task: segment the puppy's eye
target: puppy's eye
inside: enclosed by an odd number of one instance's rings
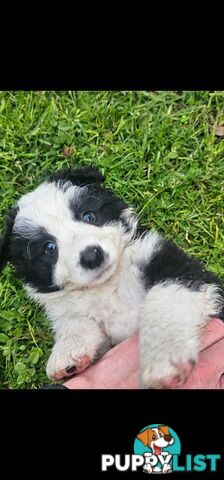
[[[96,217],[95,213],[91,212],[92,211],[87,211],[82,214],[82,218],[84,222],[89,223],[94,223],[96,219]]]
[[[56,242],[51,241],[46,243],[44,249],[45,253],[51,256],[53,256],[57,251],[57,247]]]

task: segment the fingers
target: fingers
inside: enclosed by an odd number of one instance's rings
[[[199,354],[199,359],[192,372],[190,376],[182,388],[187,389],[210,389],[223,388],[224,360],[224,338],[206,348],[206,349]]]
[[[207,348],[215,343],[222,338],[224,338],[224,322],[217,318],[213,318],[215,319],[210,320],[207,324],[204,331],[202,341],[202,350],[206,349]]]

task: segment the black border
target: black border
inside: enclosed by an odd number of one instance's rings
[[[101,454],[106,453],[116,454],[133,453],[133,446],[134,438],[141,429],[152,423],[160,423],[167,424],[176,431],[182,441],[182,454],[201,454],[221,453],[222,459],[218,464],[217,473],[199,472],[194,474],[186,473],[176,473],[176,478],[217,478],[221,478],[220,474],[224,469],[223,435],[224,427],[223,405],[224,401],[224,390],[82,390],[13,390],[0,391],[1,416],[5,423],[1,428],[2,445],[1,449],[2,459],[10,452],[14,459],[12,466],[16,465],[15,456],[20,453],[28,459],[38,456],[38,465],[35,463],[35,472],[44,467],[47,458],[50,467],[63,467],[64,477],[68,468],[71,468],[75,479],[78,470],[85,475],[97,475],[97,478],[116,478],[118,474],[124,478],[142,478],[142,472],[119,472],[112,469],[107,474],[101,471]]]
[[[100,472],[100,457],[102,453],[132,453],[133,441],[137,432],[148,424],[159,422],[168,424],[179,434],[187,453],[223,453],[223,444],[224,418],[223,414],[224,390],[149,391],[137,390],[55,391],[51,390],[15,391],[0,391],[1,419],[1,450],[2,462],[11,474],[14,467],[16,476],[28,470],[30,474],[52,475],[54,470],[65,477],[70,470],[72,477],[76,478],[78,472],[84,476],[108,478],[116,478],[118,474],[125,478],[144,478],[141,474],[119,473],[113,471],[107,475]],[[106,59],[96,51],[96,58],[90,59],[85,55],[81,58],[75,51],[73,57],[68,58],[65,51],[56,57],[42,54],[27,56],[26,52],[9,56],[6,63],[3,58],[0,82],[0,90],[172,90],[224,90],[224,81],[221,56],[218,63],[208,55],[205,65],[198,49],[196,53],[196,64],[181,54],[174,59],[171,52],[165,52],[165,57],[158,52],[156,60],[151,54],[150,44],[147,55],[139,56],[134,51],[132,61],[126,62],[125,51],[122,50],[123,60],[121,68],[116,54],[111,57],[109,51]],[[224,469],[224,460],[217,474],[202,473],[187,474],[187,478],[221,478],[220,474]],[[186,474],[177,473],[175,478],[186,478]]]

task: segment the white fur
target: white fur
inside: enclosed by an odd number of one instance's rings
[[[137,221],[131,209],[126,209],[122,215],[129,221],[130,231],[125,233],[121,222],[113,223],[100,227],[83,223],[74,219],[68,203],[75,195],[77,203],[86,192],[86,187],[74,187],[68,181],[64,189],[57,188],[54,184],[45,182],[34,191],[23,196],[18,203],[20,208],[15,221],[14,232],[27,232],[27,225],[36,225],[44,228],[57,239],[59,255],[54,274],[55,283],[64,288],[58,292],[42,294],[27,286],[28,294],[45,307],[55,333],[55,344],[47,368],[48,377],[53,378],[57,372],[73,365],[78,365],[81,356],[88,355],[92,362],[100,352],[138,332],[140,332],[141,384],[146,387],[159,386],[165,378],[176,374],[180,364],[191,361],[196,361],[199,349],[202,330],[209,316],[218,314],[219,297],[217,287],[213,285],[204,285],[201,291],[195,292],[175,282],[165,282],[155,285],[149,292],[145,290],[141,276],[141,267],[161,245],[161,238],[157,232],[152,231],[144,237],[134,240],[134,235],[137,225]],[[79,262],[80,254],[88,245],[99,245],[105,252],[106,262],[98,269],[84,271]]]
[[[141,312],[140,337],[141,363],[141,384],[148,387],[159,386],[163,379],[167,377],[173,377],[180,374],[181,367],[190,362],[196,362],[200,348],[201,336],[206,322],[210,315],[219,315],[219,289],[214,285],[208,285],[204,284],[200,291],[193,291],[178,283],[178,282],[167,281],[156,285],[149,291]]]

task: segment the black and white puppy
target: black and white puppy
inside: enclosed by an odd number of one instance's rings
[[[103,177],[94,167],[88,167],[75,170],[59,171],[33,191],[22,196],[17,205],[8,215],[0,246],[0,269],[9,261],[15,265],[17,275],[24,281],[29,295],[45,307],[55,334],[55,344],[47,365],[47,375],[53,379],[58,379],[81,371],[114,345],[135,334],[140,334],[140,382],[142,387],[152,388],[175,387],[189,372],[197,357],[200,349],[202,333],[207,321],[213,316],[223,317],[224,294],[221,282],[195,259],[191,258],[171,241],[164,239],[155,231],[146,231],[138,226],[137,217],[125,202],[108,189],[102,187]],[[174,378],[174,383],[168,383]]]

